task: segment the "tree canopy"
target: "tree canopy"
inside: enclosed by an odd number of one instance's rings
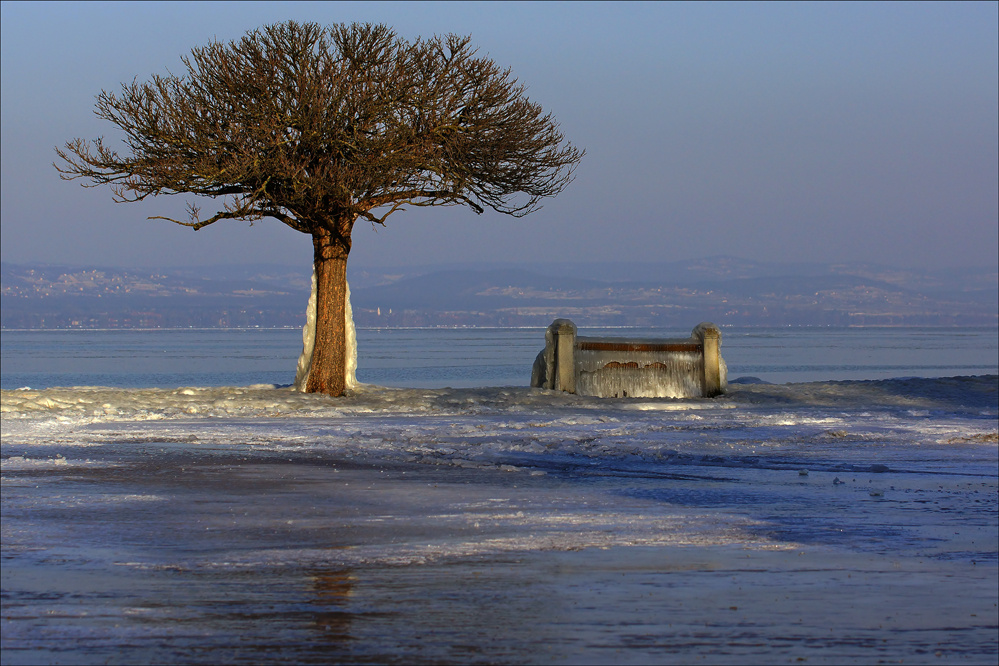
[[[158,75],[124,84],[118,92],[102,91],[97,98],[95,114],[122,130],[125,150],[115,150],[102,137],[90,142],[78,138],[57,149],[61,162],[55,166],[65,179],[83,178],[89,186],[109,185],[117,202],[133,202],[164,194],[192,194],[224,201],[212,215],[203,218],[198,204],[190,202],[186,221],[157,216],[196,230],[224,219],[255,220],[270,217],[313,237],[314,261],[319,279],[319,321],[332,327],[330,345],[340,336],[327,318],[336,316],[352,228],[358,218],[382,225],[388,216],[408,206],[465,205],[479,213],[488,208],[518,217],[538,209],[542,199],[563,191],[583,153],[567,142],[553,116],[528,99],[511,71],[476,53],[468,37],[450,35],[406,41],[385,25],[355,24],[326,26],[291,21],[259,28],[230,43],[212,42],[182,58],[183,74]],[[336,394],[343,389],[319,381],[312,389]],[[326,262],[342,262],[334,271]]]

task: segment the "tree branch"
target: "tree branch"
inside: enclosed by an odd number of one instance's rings
[[[258,29],[231,43],[211,42],[182,58],[183,72],[123,84],[118,92],[100,92],[95,113],[121,130],[124,148],[116,152],[99,137],[91,143],[78,138],[55,150],[60,162],[54,165],[64,180],[86,180],[85,186],[109,185],[116,202],[136,202],[164,194],[191,194],[206,198],[232,197],[221,212],[200,221],[195,207],[188,222],[152,215],[196,230],[222,219],[259,219],[270,216],[301,232],[314,233],[342,215],[359,216],[378,224],[405,206],[465,205],[479,214],[488,208],[517,217],[539,209],[541,200],[559,193],[570,183],[582,153],[566,141],[553,117],[531,101],[509,70],[476,53],[468,37],[449,35],[406,42],[385,26],[362,24],[322,26],[285,22]]]

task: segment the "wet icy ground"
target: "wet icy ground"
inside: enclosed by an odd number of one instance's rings
[[[365,386],[341,401],[270,387],[159,390],[82,388],[2,392],[2,642],[4,663],[132,663],[136,662],[663,663],[994,663],[998,642],[997,377],[736,386],[717,400],[598,400],[523,388],[408,390]]]

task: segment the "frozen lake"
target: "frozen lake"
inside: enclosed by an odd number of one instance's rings
[[[716,400],[599,400],[524,388],[544,333],[529,329],[359,330],[359,390],[339,401],[274,387],[291,382],[300,331],[4,331],[2,350],[2,643],[5,663],[469,663],[799,663],[992,663],[997,651],[997,492],[997,338],[995,329],[725,329],[722,350],[732,378],[751,375],[775,384],[733,384],[728,395]],[[685,337],[690,331],[588,329],[590,335]]]
[[[775,663],[993,663],[999,646],[997,382],[994,376],[741,386],[714,400],[593,399],[518,387],[400,389],[365,386],[338,400],[266,386],[235,388],[60,388],[2,391],[2,640],[4,663]]]

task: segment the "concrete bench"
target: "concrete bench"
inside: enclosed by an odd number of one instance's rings
[[[727,370],[720,353],[721,333],[714,324],[704,322],[694,328],[689,339],[638,339],[578,336],[575,324],[567,319],[557,319],[547,328],[545,349],[536,358],[532,372],[531,386],[596,397],[667,397],[674,398],[713,397],[724,393],[727,386]]]

